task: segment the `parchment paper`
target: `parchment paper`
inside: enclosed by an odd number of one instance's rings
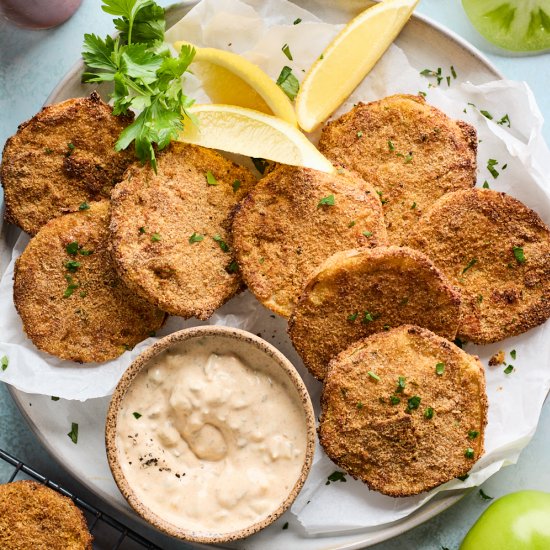
[[[310,478],[291,509],[309,534],[330,533],[375,526],[394,521],[411,513],[439,491],[457,489],[479,484],[504,465],[513,463],[534,433],[542,404],[550,387],[550,322],[521,336],[488,346],[468,346],[466,351],[479,355],[484,365],[497,350],[516,350],[517,359],[505,358],[515,366],[513,374],[505,375],[502,367],[486,367],[489,419],[486,435],[486,453],[476,465],[466,481],[455,480],[429,493],[414,497],[395,499],[372,492],[363,484],[348,477],[346,482],[326,483],[328,476],[337,469],[318,447]],[[395,93],[426,93],[428,102],[440,108],[450,116],[470,122],[476,126],[479,138],[478,185],[486,180],[492,188],[510,193],[538,212],[546,222],[550,224],[550,187],[544,168],[550,155],[541,133],[542,118],[532,94],[525,82],[499,81],[477,86],[454,78],[449,87],[444,79],[440,86],[418,73],[426,67],[412,67],[403,51],[393,45],[370,74],[336,114],[347,112],[355,102],[377,99]],[[275,80],[284,65],[289,65],[299,79],[341,27],[320,21],[305,10],[284,1],[204,0],[167,34],[167,41],[186,40],[198,45],[222,48],[242,54],[262,67]],[[0,354],[9,356],[9,367],[0,373],[0,379],[24,391],[81,400],[109,395],[131,360],[156,339],[150,338],[116,360],[102,365],[76,366],[41,353],[26,339],[12,301],[13,262],[29,240],[21,235],[13,251],[13,257],[0,282]],[[317,411],[321,385],[307,373],[286,337],[286,322],[262,308],[247,291],[230,301],[210,319],[209,323],[236,326],[261,335],[279,348],[294,362],[307,384]],[[206,323],[171,318],[159,336],[184,327]],[[188,91],[200,102],[209,100],[191,76],[187,82]],[[486,168],[488,159],[496,159],[499,175],[496,180]],[[283,44],[289,44],[294,60],[288,60],[282,51]],[[507,114],[512,125],[495,123]],[[491,112],[493,120],[484,117],[479,110]],[[297,18],[303,19],[299,25],[292,25]],[[4,254],[8,245],[3,239]]]

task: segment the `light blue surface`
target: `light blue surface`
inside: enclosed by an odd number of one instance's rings
[[[100,0],[85,0],[74,17],[61,27],[46,31],[25,31],[0,21],[0,147],[16,130],[18,124],[34,115],[40,108],[55,85],[78,58],[84,32],[94,32],[101,35],[112,31],[111,18],[100,10]],[[470,25],[462,11],[458,0],[421,0],[418,11],[447,26],[482,49],[502,73],[510,79],[527,81],[533,90],[544,117],[550,121],[550,54],[533,57],[504,57],[490,52],[488,46]],[[379,550],[424,549],[428,550],[457,549],[463,536],[488,504],[474,490],[458,504],[432,520],[401,536],[372,548]],[[550,402],[546,402],[536,435],[521,456],[517,465],[504,469],[484,484],[484,491],[491,496],[499,496],[509,492],[529,488],[550,491]],[[0,384],[0,447],[21,458],[53,479],[97,503],[96,499],[67,474],[47,455],[24,422],[4,386]],[[550,129],[546,124],[544,131],[546,139],[550,142]],[[0,466],[0,482],[5,473]]]

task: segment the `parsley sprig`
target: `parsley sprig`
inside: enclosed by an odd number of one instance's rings
[[[164,9],[151,0],[103,0],[102,10],[116,17],[113,22],[120,33],[115,39],[109,36],[103,39],[93,34],[85,34],[82,55],[88,70],[82,74],[82,82],[112,82],[114,86],[113,98],[115,115],[125,114],[131,109],[141,112],[136,118],[121,134],[115,146],[116,151],[124,150],[134,141],[136,154],[143,163],[149,161],[156,172],[155,143],[160,151],[183,130],[182,112],[190,116],[186,111],[194,102],[182,92],[182,77],[193,60],[195,53],[194,47],[183,45],[178,57],[173,57],[167,47],[163,44],[165,25]]]

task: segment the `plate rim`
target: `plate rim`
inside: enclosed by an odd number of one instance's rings
[[[334,550],[355,550],[372,546],[396,537],[416,527],[438,515],[455,504],[476,487],[449,492],[448,496],[440,495],[436,496],[411,514],[393,522],[382,525],[380,532],[366,531],[369,540],[355,540],[336,546],[332,545],[319,547]],[[118,503],[107,500],[106,495],[87,479],[79,476],[57,451],[54,445],[40,430],[28,413],[24,404],[26,393],[9,384],[7,388],[10,395],[27,424],[42,445],[59,466],[98,498],[106,502],[123,515],[154,530],[154,527],[145,522],[129,509]],[[497,80],[506,78],[479,49],[455,32],[424,14],[413,13],[411,19],[424,24],[452,42],[485,68]],[[84,68],[83,59],[79,58],[65,74],[47,97],[43,106],[51,104],[64,89]],[[166,7],[167,10],[177,8],[182,9],[195,7],[201,0],[184,0]],[[181,541],[193,548],[209,548],[215,550],[224,546],[216,545],[196,545],[192,542]],[[360,530],[348,531],[350,538],[362,532]],[[346,534],[337,534],[342,538]],[[323,537],[316,539],[322,541]]]

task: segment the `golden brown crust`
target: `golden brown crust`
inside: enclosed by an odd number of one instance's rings
[[[30,549],[43,550],[57,549],[70,550],[91,550],[93,538],[89,532],[83,513],[73,503],[70,499],[43,485],[34,481],[24,480],[0,485],[0,549],[5,550],[26,550]]]
[[[351,248],[372,247],[387,244],[387,237],[380,203],[372,187],[356,176],[327,174],[310,169],[282,165],[258,183],[255,188],[240,204],[233,221],[233,240],[237,258],[244,281],[260,302],[273,311],[285,317],[290,316],[306,281],[314,269],[335,252]],[[320,200],[332,196],[334,205],[321,205]]]
[[[458,332],[461,338],[481,344],[495,342],[524,332],[546,321],[550,316],[550,231],[537,214],[516,199],[504,193],[482,189],[473,189],[449,194],[439,199],[421,219],[409,239],[409,245],[426,253],[443,272],[461,289],[463,296],[463,320]],[[522,250],[525,260],[522,264],[514,255],[514,248]]]
[[[90,97],[70,99],[58,104],[48,106],[28,121],[20,125],[16,134],[8,139],[4,148],[0,176],[4,188],[6,208],[5,218],[33,236],[48,220],[70,211],[75,211],[84,202],[109,198],[111,189],[121,178],[125,170],[134,159],[133,147],[121,152],[114,151],[114,145],[123,129],[131,122],[133,116],[113,116],[111,107],[102,101],[97,93],[93,92]]]
[[[322,410],[319,429],[319,440],[329,457],[352,476],[363,481],[372,489],[391,496],[399,497],[419,494],[467,473],[482,455],[488,405],[483,367],[477,357],[469,355],[453,344],[425,329],[408,325],[373,335],[353,344],[331,361],[324,385],[321,401]],[[437,374],[436,367],[439,362],[444,365],[442,374]],[[399,377],[404,379],[400,388]]]
[[[14,302],[27,335],[39,349],[63,359],[79,362],[103,362],[116,357],[147,337],[164,323],[165,314],[129,290],[117,275],[108,250],[109,240],[109,201],[90,203],[89,209],[50,220],[31,241],[15,264],[14,279]],[[67,252],[67,244],[78,242],[79,251],[73,254]]]
[[[465,122],[452,120],[439,110],[426,104],[423,98],[410,95],[395,95],[368,104],[360,103],[349,112],[324,127],[319,145],[320,151],[336,164],[357,172],[380,193],[390,242],[397,245],[405,244],[405,239],[422,214],[444,193],[475,186],[477,141],[476,130]]]
[[[158,174],[154,173],[150,166],[134,166],[129,169],[123,181],[113,190],[111,226],[113,256],[119,274],[130,288],[165,311],[187,318],[194,316],[200,319],[206,319],[242,288],[241,276],[235,270],[230,231],[232,213],[235,206],[255,184],[256,180],[250,171],[231,162],[213,150],[182,143],[173,143],[158,156]],[[207,178],[208,171],[215,177],[216,185],[208,185]],[[203,237],[201,241],[189,242],[193,234]]]
[[[289,334],[293,344],[311,373],[319,379],[323,379],[330,360],[357,339],[403,324],[414,324],[425,327],[446,338],[453,340],[460,322],[460,293],[434,265],[428,257],[411,249],[392,246],[370,249],[345,251],[334,255],[321,266],[308,282],[289,321]]]

